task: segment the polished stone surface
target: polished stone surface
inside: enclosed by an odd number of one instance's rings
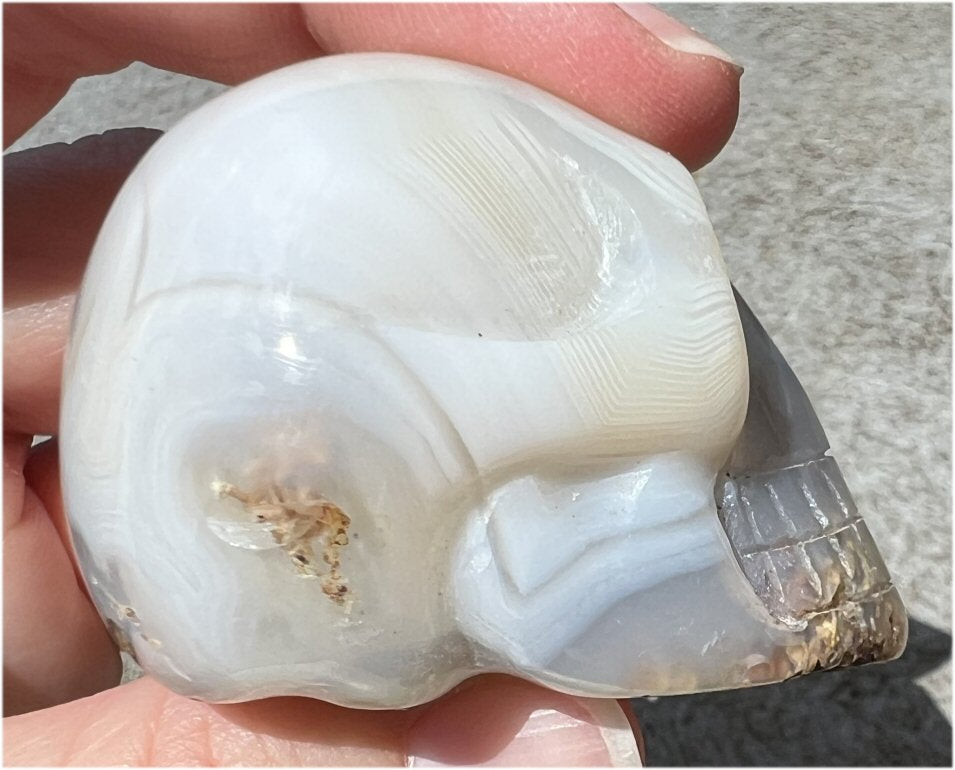
[[[824,498],[832,482],[807,480],[826,534],[798,532],[798,542],[746,538],[747,560],[799,589],[781,600],[800,620],[780,625],[777,605],[759,601],[727,544],[712,490],[747,414],[747,353],[732,288],[693,177],[676,159],[529,85],[460,63],[399,54],[356,54],[298,63],[234,89],[174,126],[144,157],[112,205],[88,264],[64,367],[59,444],[63,493],[78,561],[93,600],[116,638],[154,678],[180,694],[221,702],[298,694],[365,708],[405,708],[432,700],[478,671],[513,673],[574,694],[615,698],[717,690],[772,681],[857,658],[893,657],[900,652],[906,623],[884,570],[853,510]],[[798,568],[788,555],[806,543]],[[789,504],[783,490],[769,507]]]

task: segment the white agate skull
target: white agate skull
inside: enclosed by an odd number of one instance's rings
[[[463,65],[399,55],[356,55],[303,63],[237,88],[185,119],[152,149],[125,185],[100,234],[80,299],[66,372],[62,435],[66,497],[77,548],[92,595],[117,637],[151,673],[179,692],[218,702],[297,693],[352,706],[399,707],[427,701],[478,671],[507,671],[573,693],[621,697],[733,686],[775,666],[794,633],[771,616],[741,571],[715,511],[714,486],[747,413],[746,350],[732,291],[707,214],[690,175],[674,158],[529,85]]]

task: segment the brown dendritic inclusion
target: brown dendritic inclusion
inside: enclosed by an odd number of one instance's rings
[[[351,523],[349,517],[335,504],[321,497],[302,493],[292,497],[274,483],[265,490],[247,494],[229,482],[215,485],[219,498],[229,497],[239,501],[258,523],[265,525],[278,545],[290,557],[300,575],[320,578],[323,592],[336,603],[343,605],[348,589],[341,571],[341,549],[349,543],[347,531]],[[317,563],[316,546],[321,550],[322,560],[329,569],[325,573]]]

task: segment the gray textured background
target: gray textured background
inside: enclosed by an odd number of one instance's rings
[[[942,5],[666,5],[662,7],[710,37],[745,67],[740,120],[734,138],[718,159],[697,175],[734,280],[806,386],[857,501],[903,594],[913,622],[910,647],[898,663],[813,676],[783,685],[737,692],[634,701],[648,737],[649,763],[659,765],[946,765],[951,763],[951,296],[951,9]],[[78,82],[60,105],[12,149],[64,141],[119,126],[166,127],[223,88],[135,64],[118,74]]]

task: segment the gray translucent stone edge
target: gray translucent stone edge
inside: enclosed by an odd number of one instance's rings
[[[740,566],[758,596],[774,618],[801,636],[804,643],[792,649],[797,658],[789,662],[796,673],[894,659],[903,652],[908,631],[905,609],[874,542],[853,501],[835,459],[830,456],[828,440],[801,384],[738,291],[736,295],[749,358],[750,380],[749,406],[741,436],[717,484],[716,495],[721,520]]]

